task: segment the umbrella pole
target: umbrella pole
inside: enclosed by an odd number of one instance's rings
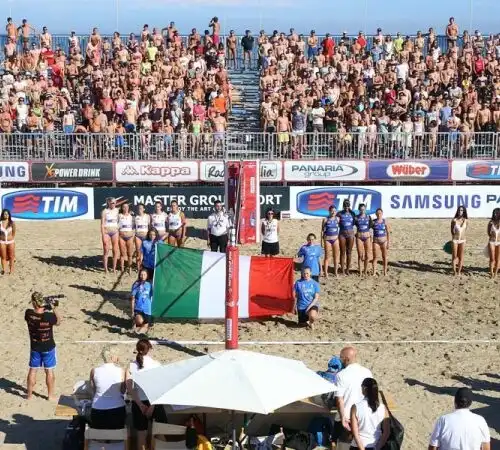
[[[233,409],[231,413],[232,427],[232,450],[237,450],[238,448],[236,437],[236,415],[234,410]]]

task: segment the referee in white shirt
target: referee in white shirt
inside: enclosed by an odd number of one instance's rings
[[[224,210],[220,201],[216,201],[214,205],[214,212],[208,217],[207,224],[207,244],[213,252],[219,251],[222,253],[226,252],[228,241],[228,232],[231,225],[231,221],[228,215]]]
[[[436,423],[430,439],[428,450],[490,450],[490,435],[488,425],[483,417],[470,411],[469,408],[472,403],[472,391],[468,388],[459,388],[455,395],[455,411],[444,415],[439,418]]]

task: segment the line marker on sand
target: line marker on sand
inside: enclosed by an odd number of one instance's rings
[[[496,345],[500,344],[500,340],[479,339],[477,340],[384,340],[371,340],[357,341],[353,340],[337,341],[239,341],[239,346],[256,346],[261,345],[265,346],[286,345],[342,345],[346,344],[361,345],[378,345],[425,344],[440,344],[463,345],[474,345],[481,344]],[[178,345],[183,346],[196,345],[214,345],[221,346],[225,344],[224,341],[204,341],[200,340],[184,341],[176,341],[157,339],[150,339],[151,343],[155,345]],[[127,345],[136,344],[137,340],[84,340],[80,341],[61,342],[63,343],[80,344],[108,344]]]

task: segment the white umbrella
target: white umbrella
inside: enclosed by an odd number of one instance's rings
[[[332,391],[332,384],[322,378],[300,361],[240,350],[229,350],[214,353],[173,363],[134,374],[134,381],[144,392],[151,404],[160,404],[194,406],[264,414],[268,414],[281,407],[306,398]]]

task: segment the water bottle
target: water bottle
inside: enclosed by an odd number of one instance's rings
[[[253,228],[256,226],[256,217],[255,212],[252,212],[250,216],[250,227]]]

